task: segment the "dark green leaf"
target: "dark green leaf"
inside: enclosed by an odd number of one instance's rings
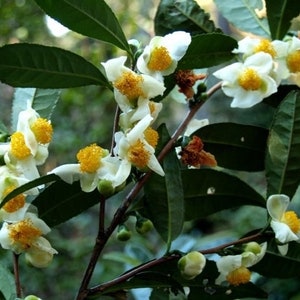
[[[127,40],[121,27],[116,17],[109,6],[102,0],[84,0],[86,1],[78,0],[34,0],[47,14],[61,23],[70,29],[86,36],[110,43],[129,52],[130,54],[130,49]]]
[[[227,1],[221,0],[215,0],[217,7],[222,15],[232,24],[237,28],[243,31],[249,32],[256,35],[268,38],[270,37],[270,34],[267,19],[259,17],[255,10],[258,9],[263,9],[263,4],[261,0],[244,0],[240,1],[232,0]]]
[[[215,66],[230,60],[234,58],[234,54],[232,52],[233,49],[237,47],[237,41],[229,36],[218,33],[210,33],[212,34],[199,35],[192,37],[192,41],[184,57],[179,61],[178,65],[178,69],[190,69],[203,68]]]
[[[245,125],[233,123],[217,123],[202,127],[193,134],[200,137],[204,143],[204,150],[212,153],[215,157],[219,166],[231,169],[249,171],[257,171],[264,170],[265,151],[268,134],[268,130],[263,128],[249,125]]]
[[[280,1],[266,0],[266,5],[269,25],[271,33],[271,36],[273,40],[277,39],[282,40],[287,33],[291,25],[291,20],[299,15],[300,11],[300,1],[296,0],[284,0]]]
[[[0,48],[0,80],[12,86],[19,87],[55,88],[62,88],[75,87],[89,85],[98,85],[109,86],[107,80],[101,72],[93,65],[80,56],[74,53],[58,48],[32,44],[21,44],[15,44],[7,45]]]
[[[30,106],[38,112],[41,117],[49,120],[56,105],[60,95],[60,91],[53,89],[47,89],[25,88],[17,88],[15,90],[13,102],[12,115],[12,127],[15,131],[19,114],[22,110],[26,110],[29,102]]]
[[[145,208],[156,229],[167,243],[169,248],[171,243],[181,232],[184,218],[183,203],[183,192],[180,171],[180,166],[175,151],[171,151],[163,160],[163,168],[165,172],[165,176],[163,177],[153,173],[145,186]],[[161,126],[160,135],[162,144],[169,140],[169,136],[165,127],[166,126]]]
[[[2,142],[6,142],[8,137],[9,137],[9,131],[7,127],[0,121],[0,143]]]
[[[3,296],[5,300],[13,300],[16,298],[15,285],[14,277],[7,268],[6,268],[0,264],[0,294],[2,293]]]
[[[265,207],[265,199],[251,187],[237,177],[228,174],[221,171],[217,171],[212,169],[192,169],[182,171],[182,180],[184,189],[185,203],[185,219],[188,220],[202,218],[219,211],[226,209],[238,207],[245,205],[251,205]]]
[[[192,0],[183,1],[171,0],[161,0],[155,18],[155,31],[157,35],[164,35],[176,31],[181,30],[189,32],[193,35],[197,34],[208,33],[219,31],[214,24],[210,19],[210,15],[201,8],[196,1]]]
[[[291,91],[281,103],[274,117],[273,123],[270,130],[270,135],[268,141],[268,149],[266,157],[266,172],[268,188],[268,195],[282,193],[292,197],[294,194],[300,182],[300,117],[300,91]]]

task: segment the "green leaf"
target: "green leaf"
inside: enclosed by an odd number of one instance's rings
[[[230,60],[234,58],[234,53],[233,55],[232,50],[238,46],[236,40],[226,35],[218,33],[209,34],[193,36],[191,44],[189,46],[185,55],[178,63],[178,69],[188,69],[205,68],[215,66]]]
[[[274,116],[273,123],[270,129],[270,134],[268,140],[268,144],[266,158],[267,194],[269,195],[283,193],[291,197],[293,196],[300,182],[300,112],[300,91],[292,91],[284,99],[279,106],[277,111]]]
[[[6,45],[0,48],[0,80],[12,86],[19,87],[55,88],[62,88],[75,87],[89,85],[98,85],[109,86],[107,80],[101,72],[92,64],[87,61],[82,57],[74,53],[58,48],[32,44],[20,43],[16,44]]]
[[[171,245],[171,243],[181,232],[184,218],[183,203],[183,192],[180,171],[180,166],[175,151],[171,151],[163,160],[163,168],[165,172],[165,176],[163,177],[153,173],[145,185],[144,189],[145,193],[145,209],[156,229],[167,244],[168,250]],[[170,139],[166,129],[163,125],[159,132],[163,144]]]
[[[86,1],[78,0],[34,0],[45,12],[47,14],[61,23],[70,29],[86,36],[110,43],[130,53],[131,51],[124,33],[115,15],[105,1],[101,0],[90,0]]]
[[[18,117],[20,112],[27,109],[28,104],[39,113],[40,117],[50,120],[53,111],[58,101],[60,94],[60,90],[50,89],[23,88],[17,88],[15,90],[13,102],[12,113],[12,128],[16,131],[17,120],[18,122]]]
[[[5,300],[13,300],[16,298],[15,285],[14,278],[12,274],[11,274],[9,270],[0,264],[0,291],[2,294]]]
[[[239,0],[241,1],[231,0],[227,1],[221,0],[215,0],[217,7],[222,15],[231,23],[240,30],[252,33],[256,35],[268,38],[270,37],[270,33],[267,20],[266,18],[259,18],[254,9],[262,9],[263,5],[261,0]]]
[[[178,1],[174,0],[161,0],[160,4],[159,4],[155,18],[155,31],[157,35],[164,35],[176,31],[181,30],[189,32],[193,35],[198,34],[215,32],[216,31],[221,31],[215,27],[214,23],[210,19],[210,15],[203,10],[196,1],[192,0],[182,0]]]
[[[215,123],[203,127],[196,131],[193,135],[196,135],[200,137],[204,144],[204,150],[212,153],[215,157],[219,166],[231,169],[249,171],[259,171],[264,169],[265,152],[268,134],[268,130],[261,127],[231,123]]]
[[[262,207],[265,207],[265,199],[251,187],[243,181],[236,177],[228,174],[224,172],[211,169],[191,169],[182,171],[182,180],[184,189],[185,205],[185,220],[199,219],[222,210],[232,208],[239,207],[243,205],[250,205]]]
[[[284,0],[280,1],[266,0],[266,5],[269,25],[272,39],[277,39],[282,40],[287,33],[291,25],[291,20],[299,15],[300,9],[300,1],[296,0]]]
[[[9,131],[8,129],[2,121],[0,121],[0,143],[2,142],[6,142],[8,137],[9,137]],[[0,163],[1,165],[1,161],[0,159]]]

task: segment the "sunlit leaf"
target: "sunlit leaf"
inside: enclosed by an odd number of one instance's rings
[[[274,194],[283,193],[291,197],[293,196],[300,182],[300,112],[300,91],[292,91],[284,99],[279,106],[274,118],[270,131],[270,135],[268,141],[268,146],[266,158],[266,172],[268,188],[268,195]]]
[[[185,204],[185,220],[199,219],[222,210],[232,208],[239,207],[243,205],[252,205],[261,207],[265,207],[265,202],[264,198],[245,182],[234,176],[228,174],[224,172],[211,169],[193,169],[182,171],[182,178],[184,190]]]
[[[77,0],[35,0],[36,3],[50,16],[58,21],[62,24],[70,29],[86,36],[110,43],[120,48],[130,52],[130,49],[123,31],[116,17],[109,6],[104,0],[91,0],[87,1]]]
[[[237,28],[243,31],[249,32],[256,35],[268,38],[270,37],[270,33],[268,23],[266,18],[260,18],[254,9],[263,10],[263,4],[261,0],[239,0],[241,1],[231,0],[227,1],[221,0],[214,0],[221,14],[232,24]]]
[[[191,44],[190,44],[184,57],[179,61],[178,65],[178,69],[191,69],[211,67],[225,62],[230,60],[234,58],[234,54],[232,52],[233,49],[237,47],[237,41],[229,36],[218,33],[210,33],[212,34],[199,35],[193,36]]]
[[[3,266],[0,263],[0,298],[1,296],[1,292],[5,300],[12,300],[16,298],[16,294],[15,289],[16,291],[14,278],[13,276],[8,269]]]
[[[290,28],[291,24],[291,20],[299,15],[300,9],[300,1],[296,0],[284,0],[280,1],[266,0],[266,5],[268,17],[268,21],[271,33],[272,39],[279,39],[279,40],[283,39],[287,32]]]
[[[264,128],[255,126],[232,123],[216,123],[205,126],[196,131],[194,134],[200,137],[204,143],[204,150],[212,153],[215,157],[219,166],[231,169],[249,171],[257,171],[264,170],[265,166],[264,165],[266,144],[268,135],[268,130]]]
[[[89,85],[96,85],[109,86],[107,80],[100,70],[80,56],[74,53],[58,48],[32,44],[20,43],[16,44],[6,45],[0,48],[0,80],[3,82],[15,87],[57,88],[62,88],[75,87]]]

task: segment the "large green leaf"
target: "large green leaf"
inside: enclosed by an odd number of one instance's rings
[[[212,153],[215,157],[219,166],[231,169],[249,171],[257,171],[264,170],[265,151],[268,134],[268,130],[261,127],[231,123],[215,123],[202,127],[193,134],[200,137],[204,143],[204,150]]]
[[[182,180],[184,189],[185,205],[185,219],[188,220],[202,218],[219,211],[226,209],[238,207],[244,205],[250,205],[262,207],[265,207],[265,199],[251,187],[243,181],[236,177],[228,174],[224,172],[211,169],[192,169],[182,171]]]
[[[294,194],[300,182],[300,91],[292,91],[284,99],[279,106],[274,118],[270,131],[270,135],[268,141],[268,146],[266,158],[266,172],[268,188],[268,195],[282,193],[292,197]]]
[[[62,88],[75,87],[89,85],[100,85],[109,86],[106,78],[95,66],[87,61],[82,57],[74,53],[58,48],[45,46],[34,44],[19,43],[19,44],[6,45],[0,48],[0,80],[12,86],[19,87],[55,88]]]
[[[13,102],[12,113],[12,127],[15,131],[19,113],[23,110],[26,110],[28,104],[39,113],[40,117],[44,118],[49,120],[56,105],[60,95],[60,91],[53,89],[47,89],[25,88],[17,88],[15,90]]]
[[[16,297],[15,287],[15,283],[13,275],[11,274],[9,270],[0,264],[0,298],[1,296],[1,292],[5,300],[14,300]]]
[[[291,20],[299,15],[300,11],[300,0],[284,0],[280,1],[266,0],[266,5],[268,17],[268,21],[271,33],[272,39],[283,39],[289,29],[291,25]]]
[[[155,18],[155,31],[157,35],[164,35],[171,32],[181,30],[189,32],[193,35],[197,34],[208,33],[218,31],[214,24],[210,19],[210,15],[203,10],[196,1],[192,0],[180,0],[182,1],[174,0],[161,0],[160,4],[159,4]]]
[[[109,6],[108,6],[104,0],[84,0],[86,1],[78,0],[34,0],[47,14],[61,23],[70,29],[86,36],[110,43],[129,52],[130,54],[130,48],[123,31],[116,17]]]
[[[178,65],[178,69],[190,69],[203,68],[215,66],[230,60],[234,58],[234,54],[231,51],[238,46],[236,40],[226,35],[218,33],[209,34],[193,36],[191,44],[190,44],[184,57],[179,61]]]
[[[183,192],[181,179],[179,162],[175,151],[171,151],[163,160],[163,168],[165,172],[165,176],[163,177],[153,173],[145,185],[144,192],[145,190],[145,208],[156,229],[167,243],[168,247],[170,247],[171,243],[181,232],[184,218],[183,203]],[[165,127],[163,125],[160,131],[160,137],[163,143],[169,140],[169,136]]]
[[[266,38],[270,37],[270,34],[267,19],[265,18],[260,18],[255,11],[255,9],[262,9],[263,5],[261,0],[242,0],[238,1],[234,0],[226,0],[228,1],[220,0],[214,0],[221,14],[231,23],[237,28],[243,31],[249,32]]]

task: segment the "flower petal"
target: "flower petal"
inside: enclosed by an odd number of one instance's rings
[[[266,204],[268,212],[273,220],[278,221],[280,221],[284,213],[285,213],[290,202],[290,201],[289,197],[283,194],[274,194],[276,195],[272,195],[267,199],[267,203]]]

